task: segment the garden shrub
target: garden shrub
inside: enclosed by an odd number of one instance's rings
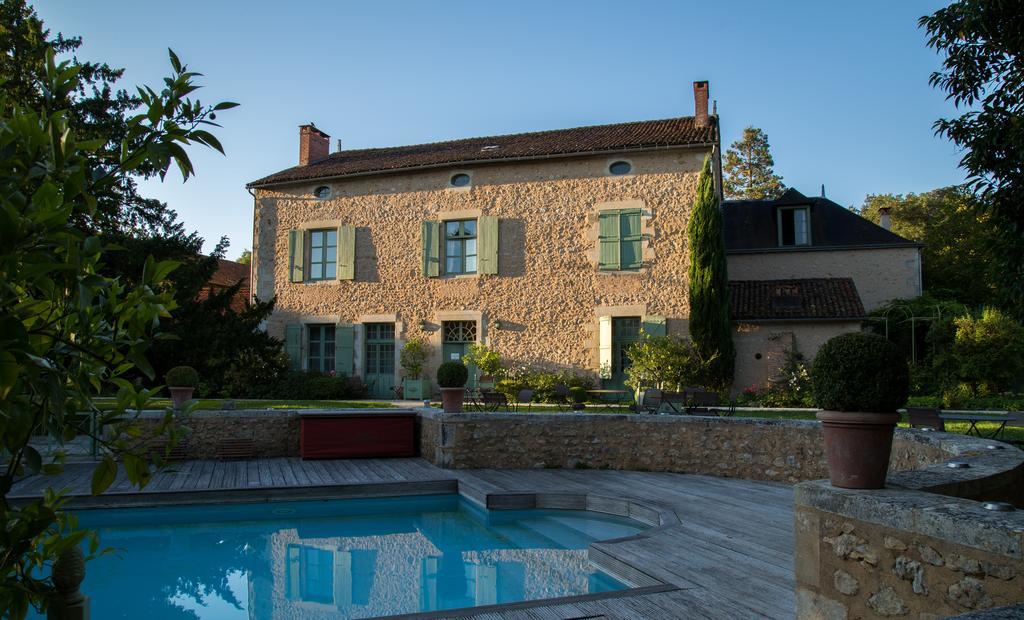
[[[282,351],[273,356],[247,351],[242,353],[234,360],[225,374],[223,390],[227,396],[234,398],[271,398],[262,394],[273,389],[280,380],[289,370],[290,361],[287,355]]]
[[[996,308],[984,308],[978,316],[967,315],[956,318],[954,322],[956,328],[954,340],[950,354],[955,365],[957,382],[968,385],[974,393],[982,395],[986,392],[997,392],[1010,389],[1020,384],[1024,377],[1024,327],[1008,315]]]
[[[199,376],[196,370],[189,366],[177,366],[168,370],[165,376],[165,380],[168,387],[195,388],[199,387]]]
[[[638,390],[650,388],[677,390],[687,386],[705,386],[716,382],[712,376],[713,359],[703,359],[697,347],[689,340],[667,336],[646,336],[643,340],[636,342],[628,349],[627,354],[630,360],[630,366],[625,370],[627,377],[626,384]]]
[[[437,372],[437,383],[442,388],[458,388],[466,385],[468,378],[468,368],[460,361],[449,360],[440,365]]]
[[[571,392],[575,389],[582,389],[584,393],[594,387],[594,381],[590,376],[571,372],[566,370],[556,372],[550,370],[521,367],[505,371],[505,378],[498,380],[495,389],[507,396],[510,400],[514,400],[520,389],[533,389],[533,402],[555,402],[554,387],[559,384],[565,385]]]
[[[864,333],[849,333],[832,338],[821,347],[814,361],[811,373],[814,397],[818,406],[824,409],[843,411],[856,411],[885,413],[894,412],[906,402],[909,389],[909,367],[906,359],[896,346],[880,336]]]
[[[752,405],[766,407],[815,407],[809,363],[804,356],[797,351],[788,348],[785,352],[785,361],[777,376],[770,381],[768,385],[761,387],[754,385],[743,390],[737,398],[737,404],[743,406]]]
[[[481,343],[474,343],[469,346],[469,350],[462,360],[464,364],[473,364],[483,376],[500,377],[502,371],[500,354],[486,345]]]
[[[428,356],[428,349],[427,344],[423,339],[417,338],[413,338],[405,343],[402,348],[400,354],[400,364],[405,374],[405,378],[415,380],[421,378],[423,368]]]

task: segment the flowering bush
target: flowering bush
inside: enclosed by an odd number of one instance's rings
[[[744,389],[737,399],[737,404],[770,407],[814,407],[815,404],[811,388],[811,381],[810,366],[802,354],[794,350],[786,350],[784,363],[777,376],[766,386],[751,385]]]

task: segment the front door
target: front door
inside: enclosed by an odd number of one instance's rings
[[[394,398],[395,375],[395,364],[394,323],[366,323],[364,327],[365,333],[365,380],[369,388],[370,396],[374,398],[389,399]]]
[[[477,325],[475,321],[444,321],[443,328],[442,361],[460,361],[469,351],[469,346],[477,341]],[[477,383],[476,376],[477,370],[474,364],[467,364],[469,378],[466,387],[475,388]]]
[[[612,378],[604,382],[605,387],[609,389],[629,389],[624,382],[627,378],[625,371],[629,366],[630,362],[627,353],[630,346],[640,339],[641,323],[641,317],[613,317],[612,322]]]

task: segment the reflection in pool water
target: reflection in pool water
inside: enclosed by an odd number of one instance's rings
[[[377,499],[79,511],[80,526],[99,529],[102,545],[117,551],[89,563],[82,591],[91,598],[93,618],[200,619],[212,619],[357,618],[530,600],[621,589],[624,585],[589,565],[586,548],[591,541],[631,535],[644,527],[635,521],[576,511],[545,510],[484,512],[452,495]]]

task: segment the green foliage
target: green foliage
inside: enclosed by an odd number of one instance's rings
[[[277,387],[285,380],[290,368],[290,362],[286,353],[279,351],[274,355],[261,355],[254,352],[242,351],[225,373],[223,389],[227,396],[238,398],[273,398],[267,394],[279,394],[281,390]]]
[[[574,389],[581,389],[585,392],[594,388],[593,379],[587,375],[577,374],[568,370],[554,371],[539,368],[519,367],[505,371],[505,377],[496,383],[495,389],[505,394],[510,400],[514,400],[520,389],[532,389],[534,393],[533,402],[552,403],[557,401],[554,391],[555,385],[564,385],[569,388],[571,393]]]
[[[449,360],[441,364],[437,371],[437,382],[440,387],[445,388],[451,388],[464,387],[468,379],[468,368],[460,361]]]
[[[969,386],[961,385],[950,389],[941,395],[913,396],[908,399],[907,406],[932,407],[969,410],[1012,411],[1024,411],[1024,393],[1009,393],[978,395],[973,394]]]
[[[199,384],[199,374],[195,369],[190,366],[176,366],[168,370],[165,376],[165,380],[168,387],[197,388]]]
[[[969,185],[980,197],[976,213],[990,218],[991,229],[997,240],[993,254],[1003,306],[1018,318],[1024,320],[1024,162],[1024,82],[1024,41],[1021,26],[1024,21],[1024,3],[1007,0],[960,0],[918,20],[929,36],[928,45],[944,56],[941,70],[931,74],[930,83],[944,92],[957,107],[967,109],[960,117],[938,120],[934,125],[937,133],[945,135],[964,152],[960,163],[969,175]]]
[[[970,386],[974,393],[979,394],[999,392],[1024,384],[1024,327],[1006,314],[996,308],[984,308],[979,315],[966,315],[954,319],[955,335],[949,355],[954,366],[956,382]]]
[[[801,353],[791,349],[786,349],[784,363],[777,376],[766,386],[751,386],[743,390],[737,399],[737,404],[767,407],[798,407],[803,408],[815,406],[811,376],[811,367]]]
[[[201,393],[207,396],[226,396],[231,394],[227,386],[228,372],[247,362],[266,369],[282,352],[282,341],[270,336],[261,326],[273,311],[274,301],[249,303],[239,307],[236,298],[240,283],[224,288],[210,287],[208,283],[218,269],[219,261],[225,252],[226,241],[222,240],[208,257],[201,254],[203,240],[196,235],[183,234],[142,237],[108,234],[103,238],[125,249],[112,254],[104,271],[109,275],[130,283],[138,271],[138,257],[151,255],[159,259],[176,261],[181,265],[169,278],[178,310],[162,326],[163,337],[153,343],[149,358],[157,372],[161,373],[176,365],[187,364],[197,369],[203,378]]]
[[[668,336],[647,336],[634,344],[626,351],[631,364],[625,370],[627,377],[625,383],[636,390],[651,388],[670,390],[679,390],[687,386],[704,385],[709,379],[709,374],[717,358],[704,359],[700,352],[689,340]]]
[[[469,346],[469,351],[463,358],[463,363],[467,364],[473,364],[481,371],[482,375],[496,377],[500,376],[502,370],[501,365],[501,355],[496,351],[491,349],[482,343],[474,343]]]
[[[687,230],[690,256],[689,275],[690,334],[702,360],[713,360],[709,369],[709,386],[723,387],[731,383],[734,371],[735,354],[730,316],[729,289],[721,210],[714,192],[710,158],[705,159],[698,181],[697,195]]]
[[[953,186],[918,194],[897,195],[887,194],[867,196],[860,212],[862,216],[876,223],[880,221],[880,210],[887,207],[890,211],[891,227],[894,232],[909,239],[923,243],[922,254],[922,272],[923,284],[928,296],[940,300],[954,300],[973,307],[988,303],[997,296],[999,275],[995,266],[995,250],[998,240],[992,225],[991,216],[983,210],[983,205],[967,187]]]
[[[427,359],[429,351],[426,342],[422,339],[418,338],[414,338],[407,341],[403,346],[400,353],[400,364],[405,374],[405,378],[412,379],[420,379],[423,371],[423,367]]]
[[[747,126],[744,130],[742,139],[735,141],[726,152],[723,164],[723,184],[726,197],[732,199],[773,199],[782,193],[785,187],[780,176],[773,173],[774,162],[766,134],[761,129]]]
[[[886,413],[894,412],[906,402],[909,390],[909,369],[906,359],[896,346],[879,336],[865,333],[849,333],[832,338],[820,348],[814,361],[811,374],[814,397],[818,406],[829,410]]]
[[[313,370],[304,371],[286,370],[271,383],[252,386],[247,392],[254,394],[254,398],[267,399],[332,400],[358,399],[366,397],[369,390],[359,377],[347,377],[343,375],[326,374]]]
[[[251,264],[251,260],[252,256],[251,251],[252,250],[246,249],[241,253],[241,255],[234,261],[241,264],[247,264],[245,265]]]
[[[111,484],[122,464],[131,484],[144,485],[163,458],[150,461],[134,411],[144,408],[153,392],[135,387],[126,377],[136,368],[152,381],[155,374],[147,358],[155,331],[176,307],[166,280],[178,265],[171,261],[144,260],[133,284],[103,274],[110,246],[79,224],[94,221],[104,203],[131,182],[131,174],[149,171],[162,178],[173,164],[188,178],[193,168],[184,147],[194,143],[217,144],[201,127],[222,104],[209,107],[187,98],[196,88],[192,74],[171,53],[173,72],[158,93],[146,88],[140,113],[125,119],[117,151],[105,150],[114,139],[111,133],[83,139],[75,122],[81,117],[68,105],[80,102],[87,67],[53,60],[53,46],[41,45],[18,51],[22,55],[0,65],[2,72],[33,68],[20,74],[17,87],[0,90],[0,446],[5,462],[0,479],[0,548],[0,606],[10,618],[24,618],[29,606],[44,608],[53,589],[45,570],[58,552],[87,538],[63,511],[59,495],[48,491],[43,499],[14,507],[6,498],[15,479],[30,472],[48,474],[61,471],[62,452],[48,463],[29,443],[34,436],[45,435],[60,443],[93,431],[104,455],[93,476],[92,491],[99,494]],[[79,411],[96,411],[91,400],[103,391],[117,391],[117,408],[95,414],[95,426],[83,425]],[[169,411],[156,424],[155,433],[167,435],[171,446],[182,434]],[[19,2],[0,5],[4,20]],[[10,32],[4,23],[0,39],[6,46]],[[89,125],[85,132],[101,133],[98,125]]]

